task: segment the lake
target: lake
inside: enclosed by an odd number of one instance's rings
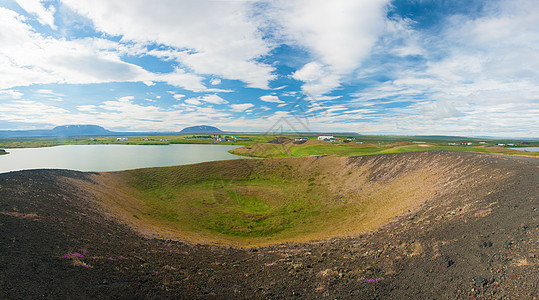
[[[539,152],[539,147],[516,147],[514,148],[509,148],[511,149],[523,151],[534,152]]]
[[[0,156],[0,173],[12,171],[31,169],[68,169],[82,171],[114,171],[150,167],[157,167],[189,164],[209,161],[245,158],[228,153],[228,151],[242,146],[221,145],[175,144],[173,145],[70,145],[40,148],[28,148],[6,149],[10,154]]]

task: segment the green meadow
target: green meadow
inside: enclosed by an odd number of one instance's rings
[[[103,193],[100,198],[108,208],[114,207],[136,227],[165,229],[182,239],[205,243],[219,243],[240,246],[264,245],[277,242],[304,241],[332,236],[362,232],[373,228],[413,206],[432,194],[432,182],[436,177],[424,170],[419,173],[415,170],[395,178],[390,182],[374,182],[368,179],[369,173],[362,169],[347,167],[347,158],[329,157],[321,159],[314,157],[300,158],[279,158],[267,160],[254,160],[250,159],[223,161],[172,167],[141,169],[109,173],[97,190],[109,185],[111,192]],[[400,200],[403,195],[407,196],[406,201]],[[378,169],[386,166],[377,164]],[[361,192],[356,188],[361,185]]]
[[[538,153],[517,151],[496,145],[499,144],[513,144],[517,147],[526,147],[539,146],[539,141],[529,141],[498,139],[482,139],[474,138],[437,136],[433,137],[385,136],[354,136],[364,144],[358,144],[354,141],[350,142],[346,140],[347,135],[335,135],[337,143],[322,142],[316,141],[317,135],[309,134],[289,134],[235,133],[221,135],[229,137],[229,140],[216,142],[207,136],[179,135],[147,136],[125,136],[128,141],[118,141],[116,137],[35,138],[0,139],[0,148],[26,148],[47,147],[63,145],[85,145],[108,144],[135,145],[201,144],[238,145],[245,146],[234,150],[230,153],[246,156],[266,158],[271,157],[285,157],[289,156],[285,149],[293,156],[325,155],[354,156],[387,153],[394,153],[433,150],[461,151],[518,155],[538,156]],[[306,144],[294,144],[293,140],[300,137],[311,139]],[[284,144],[268,143],[278,137],[289,139]],[[248,140],[232,140],[232,136],[248,137]],[[473,146],[461,146],[460,142],[473,142]],[[478,141],[485,141],[487,145],[479,145]],[[450,141],[460,145],[449,146]]]

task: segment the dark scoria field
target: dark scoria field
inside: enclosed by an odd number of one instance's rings
[[[439,165],[439,176],[444,179],[443,189],[418,206],[390,220],[377,229],[353,235],[299,243],[276,243],[268,246],[245,248],[199,244],[144,235],[106,210],[89,188],[96,183],[85,185],[101,174],[59,170],[35,170],[0,174],[0,299],[113,299],[243,298],[266,299],[288,298],[369,299],[537,299],[539,276],[537,264],[539,231],[538,214],[539,163],[537,158],[519,157],[472,153],[435,151],[384,155],[359,158],[346,158],[350,168],[360,168],[363,164],[381,162],[387,172],[373,172],[370,181],[391,182],[395,169],[408,170],[401,165],[407,161],[433,161],[431,167]]]

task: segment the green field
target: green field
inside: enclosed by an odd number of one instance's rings
[[[288,232],[293,228],[297,231],[304,232],[307,228],[311,228],[316,219],[335,211],[320,204],[320,197],[328,193],[327,187],[320,186],[307,178],[296,177],[291,165],[273,165],[264,170],[264,162],[241,161],[241,163],[224,162],[207,169],[199,165],[129,171],[124,174],[130,187],[148,209],[138,217],[153,219],[183,231],[206,232],[223,236],[257,238],[262,239]],[[317,192],[312,190],[316,184]]]
[[[274,140],[278,135],[247,133],[235,133],[233,136],[248,137],[250,140],[224,141],[217,142],[211,139],[203,138],[198,138],[192,135],[142,136],[126,136],[127,141],[117,141],[117,137],[51,138],[34,138],[0,139],[0,148],[23,148],[46,147],[62,145],[84,145],[107,144],[138,145],[200,144],[243,145],[244,147],[232,150],[231,153],[240,155],[265,158],[270,157],[287,157],[286,148],[292,156],[327,155],[350,156],[417,151],[436,150],[463,151],[515,155],[539,156],[539,153],[517,151],[496,145],[499,144],[513,144],[517,147],[539,147],[539,141],[503,140],[456,137],[419,137],[397,136],[354,136],[364,144],[358,144],[354,141],[348,142],[345,135],[340,136],[336,135],[337,143],[322,142],[316,141],[317,135],[310,134],[304,135],[292,134],[279,136],[289,140],[281,144],[268,142]],[[294,144],[293,140],[299,137],[306,137],[310,139],[306,144]],[[473,146],[461,146],[460,142],[472,142]],[[449,146],[448,143],[456,143],[460,145]],[[486,145],[478,145],[481,140]],[[224,134],[221,136],[232,136],[231,134]]]
[[[214,142],[211,138],[198,138],[192,135],[174,135],[152,136],[126,136],[104,137],[80,137],[58,138],[12,138],[0,139],[0,148],[30,148],[47,147],[63,145],[85,145],[108,144],[133,145],[158,145],[181,144],[209,144],[232,145],[250,145],[256,143],[262,143],[267,141],[272,138],[261,134],[223,134],[222,136],[232,137],[231,136],[249,137],[249,140],[225,141]],[[127,141],[118,141],[117,138],[127,138]]]
[[[127,137],[128,141],[117,141],[117,137],[113,137],[87,138],[34,138],[0,139],[0,148],[30,148],[47,147],[63,145],[85,145],[108,144],[133,145],[157,145],[180,144],[215,144],[211,139],[191,139],[192,135],[176,135],[174,136],[153,136],[147,137],[143,136]],[[224,142],[218,142],[218,144],[229,145],[246,145],[258,142],[263,142],[263,139],[255,139],[251,141],[240,141],[234,142],[230,141]]]
[[[357,156],[387,153],[396,153],[437,150],[459,151],[516,155],[539,156],[538,152],[527,152],[519,151],[498,146],[493,143],[489,145],[458,145],[447,145],[447,142],[430,143],[426,143],[379,141],[381,142],[360,144],[352,143],[334,143],[311,140],[303,144],[295,144],[290,141],[283,144],[278,144],[264,143],[246,146],[232,150],[229,152],[240,155],[258,157],[285,157],[290,156],[301,157],[313,155]],[[284,147],[289,150],[290,155],[284,151]]]
[[[185,240],[247,246],[289,241],[301,241],[360,232],[371,229],[421,202],[434,193],[433,188],[437,175],[426,169],[415,169],[394,178],[390,182],[373,181],[363,169],[348,167],[346,158],[328,157],[321,159],[307,158],[282,158],[259,160],[247,159],[243,160],[214,162],[192,165],[132,170],[105,174],[94,190],[109,189],[99,197],[107,208],[115,207],[131,223],[140,228],[150,227],[169,231]],[[379,163],[376,168],[389,167]],[[361,185],[361,192],[356,188]]]
[[[427,145],[429,146],[410,145],[402,146],[392,146],[378,147],[374,146],[356,147],[349,145],[340,145],[320,145],[292,148],[291,154],[295,156],[305,156],[314,155],[333,154],[339,156],[355,156],[388,153],[398,153],[422,151],[432,151],[436,150],[459,151],[489,153],[493,153],[509,155],[518,155],[539,156],[539,153],[518,151],[497,146],[487,147],[459,146]]]
[[[353,156],[374,154],[382,152],[387,148],[383,147],[371,146],[359,147],[355,147],[351,145],[342,144],[329,144],[327,145],[316,145],[303,147],[299,146],[293,147],[290,151],[293,156],[299,156],[320,155],[333,154],[339,156]]]

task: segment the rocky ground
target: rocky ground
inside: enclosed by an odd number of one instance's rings
[[[0,299],[70,298],[85,299],[108,298],[132,299],[141,298],[258,298],[405,299],[409,298],[436,299],[537,299],[539,278],[538,261],[539,222],[537,218],[539,178],[539,164],[537,158],[511,157],[471,153],[447,153],[448,158],[480,162],[488,167],[493,174],[505,174],[504,184],[478,182],[465,186],[453,186],[454,192],[430,201],[417,210],[396,219],[375,231],[356,236],[297,244],[279,244],[260,248],[238,249],[143,237],[118,220],[103,214],[91,194],[67,179],[91,180],[89,173],[55,170],[37,170],[0,174]]]

